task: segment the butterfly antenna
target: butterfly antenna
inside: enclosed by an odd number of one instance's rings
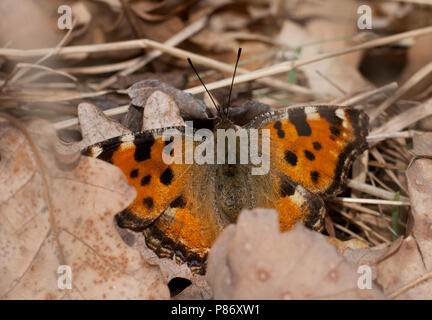
[[[197,71],[192,63],[191,59],[189,58],[187,58],[187,60],[193,70],[197,76],[199,80],[205,89],[207,93],[212,101],[218,113],[220,114],[220,109],[218,105],[216,103],[211,94],[207,88],[203,81],[199,75]]]
[[[231,85],[228,97],[227,109],[231,104],[231,95],[234,84],[234,79],[236,74],[237,68],[240,59],[241,51],[242,53],[242,48],[239,48],[237,54],[237,59],[235,64],[234,71],[232,78]]]

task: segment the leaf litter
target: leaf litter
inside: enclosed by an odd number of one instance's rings
[[[20,130],[3,121],[0,129],[2,157],[0,172],[2,177],[0,211],[2,220],[0,236],[0,294],[3,299],[159,299],[168,298],[168,291],[159,270],[144,262],[140,255],[122,242],[113,225],[113,214],[123,209],[133,200],[135,192],[128,184],[120,170],[104,162],[86,157],[82,157],[74,164],[68,164],[68,168],[60,169],[57,164],[54,149],[56,133],[52,125],[44,120],[35,120],[25,125],[37,149],[31,150],[29,144]],[[70,265],[73,271],[72,290],[60,290],[57,285],[57,270],[60,265]],[[35,161],[33,151],[40,155],[41,162]],[[43,194],[44,189],[52,205],[48,204]],[[44,174],[47,184],[42,184]]]
[[[0,49],[1,111],[14,117],[0,121],[0,214],[4,222],[0,226],[0,297],[5,298],[72,299],[113,298],[168,299],[170,295],[177,299],[242,298],[278,298],[431,299],[430,186],[431,73],[430,68],[431,6],[392,1],[372,3],[374,29],[362,33],[355,27],[360,1],[329,1],[327,6],[318,6],[311,2],[285,1],[164,1],[160,2],[103,0],[95,2],[69,2],[77,16],[72,31],[56,29],[57,16],[45,14],[58,8],[56,0],[41,7],[40,1],[28,0],[18,11],[14,1],[3,1],[0,6],[11,13],[1,21],[0,35],[7,45]],[[208,87],[216,90],[215,95],[222,103],[229,85],[236,49],[241,46],[244,52],[233,94],[233,113],[243,120],[253,114],[294,104],[341,104],[365,110],[372,118],[368,139],[370,149],[355,162],[347,187],[340,197],[327,199],[326,238],[299,226],[281,235],[274,226],[275,213],[258,209],[242,213],[238,222],[224,231],[211,250],[208,276],[196,278],[185,265],[178,265],[168,259],[159,259],[146,246],[141,234],[116,227],[112,219],[134,199],[134,192],[120,171],[107,163],[79,156],[79,151],[89,145],[124,133],[182,123],[190,118],[211,119],[214,113],[201,85],[188,67],[185,59],[190,56]],[[66,262],[74,267],[73,290],[64,292],[57,288],[57,266]],[[357,289],[357,268],[363,265],[372,267],[373,291]],[[40,162],[23,131],[11,124],[14,118],[24,124],[40,156]],[[34,19],[32,29],[19,22],[23,12],[32,12]],[[271,276],[265,282],[255,277],[260,262]],[[187,279],[192,283],[183,290],[171,290],[177,279]],[[253,255],[245,256],[245,245],[257,248]],[[299,257],[298,238],[308,245]],[[252,237],[269,229],[267,237]],[[27,122],[29,117],[45,119]],[[293,263],[294,256],[305,263]]]

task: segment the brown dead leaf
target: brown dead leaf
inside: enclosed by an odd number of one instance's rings
[[[430,62],[432,58],[432,35],[427,35],[414,40],[414,44],[409,48],[407,60],[407,65],[404,70],[399,80],[400,83],[404,83],[416,73]],[[432,75],[429,74],[420,82],[413,87],[405,96],[405,98],[413,98],[416,94],[420,94],[426,90],[431,85],[432,81]]]
[[[0,22],[0,41],[5,45],[17,48],[21,48],[25,49],[34,48],[53,47],[61,40],[66,31],[60,30],[57,26],[57,8],[65,1],[57,0],[47,2],[43,2],[35,0],[2,0],[0,3],[0,12],[3,13]]]
[[[357,286],[358,276],[356,268],[349,263],[341,256],[337,254],[336,249],[327,243],[323,236],[304,227],[301,223],[297,223],[292,230],[283,233],[279,233],[278,215],[276,211],[265,209],[256,209],[251,211],[245,210],[240,214],[236,226],[230,225],[224,230],[211,249],[208,262],[208,280],[213,290],[215,299],[362,299],[383,298],[382,292],[376,287],[370,290],[360,290]]]
[[[131,103],[136,106],[141,107],[145,106],[148,98],[156,91],[160,91],[172,97],[182,113],[186,114],[186,115],[195,119],[208,119],[209,117],[206,105],[202,101],[195,99],[193,95],[184,92],[166,84],[158,80],[144,80],[133,85],[128,89],[128,93],[131,99]]]
[[[432,155],[432,132],[420,132],[422,133],[418,133],[414,134],[413,139],[413,148],[412,152],[417,156],[422,157],[431,157]]]
[[[96,106],[90,103],[83,102],[78,105],[77,110],[83,139],[79,142],[66,144],[58,142],[56,146],[57,152],[63,155],[67,155],[79,152],[85,148],[96,143],[118,136],[130,133],[131,131],[116,121],[109,118]]]
[[[168,95],[161,91],[156,91],[151,94],[147,100],[144,108],[142,130],[148,130],[161,128],[175,126],[184,126],[185,124],[184,119],[180,116],[180,112],[179,108],[172,97]]]
[[[232,51],[233,48],[237,48],[240,46],[238,41],[237,41],[232,37],[230,35],[220,31],[213,31],[210,29],[205,29],[193,37],[192,37],[191,41],[201,46],[205,50],[207,50],[215,52]]]
[[[432,206],[432,199],[430,195],[432,194],[432,160],[426,159],[420,159],[415,161],[407,171],[408,189],[410,197],[411,207],[414,223],[412,230],[412,235],[403,240],[402,244],[399,249],[392,255],[378,264],[377,268],[378,276],[378,281],[383,287],[386,294],[393,298],[406,299],[432,299],[432,293],[432,214],[430,210]]]
[[[426,269],[432,271],[432,213],[430,209],[432,208],[432,160],[428,159],[419,159],[414,162],[412,166],[408,169],[406,173],[408,181],[408,188],[411,204],[411,211],[414,219],[414,223],[412,231],[417,242],[418,248],[422,254]]]
[[[167,84],[171,86],[182,90],[185,89],[188,81],[187,73],[183,72],[168,72],[164,73],[145,73],[135,74],[124,76],[120,76],[117,82],[111,86],[115,89],[120,89],[127,88],[140,81],[151,79],[158,80]]]
[[[322,96],[338,97],[343,96],[345,92],[351,92],[367,86],[368,82],[364,79],[358,71],[356,63],[358,59],[352,57],[350,62],[341,57],[324,60],[299,68],[304,73],[310,88],[316,93]],[[279,42],[294,47],[302,47],[300,59],[307,59],[318,55],[323,51],[339,49],[341,46],[334,46],[328,49],[328,44],[324,50],[325,43],[316,45],[304,46],[305,44],[323,41],[329,38],[328,34],[319,34],[318,30],[328,30],[329,26],[320,26],[319,24],[329,23],[322,20],[309,25],[311,30],[309,30],[296,23],[286,20],[284,23],[278,36]],[[330,30],[338,29],[337,34],[344,33],[341,37],[346,36],[347,30],[338,25],[332,24],[333,28]]]
[[[35,144],[43,164],[47,185],[48,199],[46,196],[40,168],[22,132],[4,120],[0,127],[0,147],[2,154],[0,165],[0,215],[2,222],[0,226],[0,296],[4,299],[159,299],[168,298],[168,290],[158,270],[145,263],[138,253],[124,244],[114,227],[113,218],[115,214],[125,208],[135,197],[135,191],[128,184],[121,170],[107,163],[87,157],[81,157],[78,163],[66,170],[60,170],[53,154],[56,131],[47,121],[36,120],[25,124]],[[58,288],[58,277],[57,270],[60,265],[67,265],[71,267],[72,275],[72,290],[62,290]]]

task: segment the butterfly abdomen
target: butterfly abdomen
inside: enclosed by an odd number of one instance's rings
[[[219,165],[216,170],[216,183],[215,198],[217,206],[221,211],[221,214],[231,222],[235,222],[240,212],[243,208],[248,208],[252,207],[248,179],[245,170],[248,170],[246,166],[235,164],[226,164],[224,165]]]

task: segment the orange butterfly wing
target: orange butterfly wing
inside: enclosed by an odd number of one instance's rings
[[[166,145],[170,143],[163,140],[162,136],[168,128],[146,131],[114,138],[102,142],[88,148],[82,153],[111,163],[120,168],[128,179],[129,184],[136,189],[137,195],[134,201],[124,210],[116,216],[116,220],[120,227],[124,227],[137,231],[143,231],[145,236],[147,245],[161,257],[170,257],[174,256],[188,263],[190,267],[198,272],[203,272],[207,253],[225,223],[219,220],[219,216],[214,209],[212,195],[208,191],[215,179],[210,177],[215,174],[214,167],[209,167],[192,164],[184,164],[184,154],[185,142],[184,127],[177,127],[177,137],[182,144],[173,144],[172,151],[165,149]],[[182,164],[166,164],[162,156],[165,152],[175,157],[177,152],[181,153]],[[201,183],[203,177],[209,178],[207,182]]]
[[[315,229],[321,229],[325,210],[319,195],[334,195],[341,191],[352,162],[356,156],[367,148],[366,138],[368,130],[368,117],[364,112],[354,109],[335,106],[308,106],[306,107],[293,107],[262,114],[246,126],[250,128],[269,129],[271,138],[269,187],[275,189],[258,205],[275,207],[279,212],[280,218],[281,230],[288,230],[299,218]]]

